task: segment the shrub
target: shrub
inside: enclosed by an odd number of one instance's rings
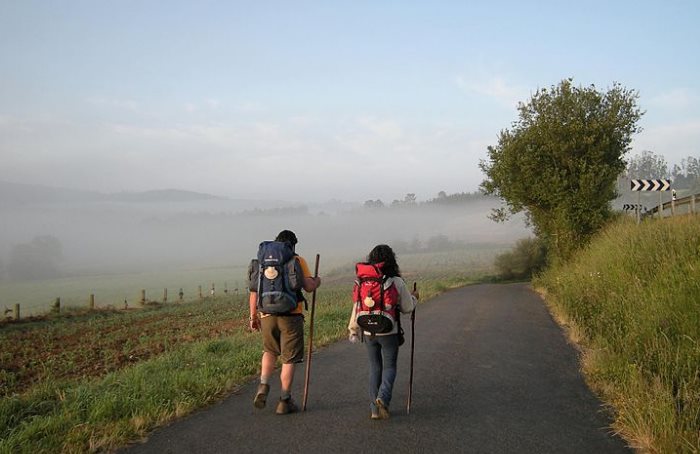
[[[495,260],[495,266],[501,278],[506,280],[519,279],[528,279],[543,269],[546,264],[546,249],[543,243],[537,238],[525,238],[519,240],[512,251],[507,252],[497,256]]]

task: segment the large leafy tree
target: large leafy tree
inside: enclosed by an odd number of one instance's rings
[[[527,103],[520,103],[518,107],[519,119],[513,123],[511,128],[500,132],[497,146],[488,146],[488,159],[480,161],[480,167],[487,177],[480,186],[485,193],[498,196],[504,200],[506,206],[493,213],[494,220],[503,220],[513,213],[524,212],[537,235],[558,258],[566,258],[604,224],[611,215],[610,201],[616,197],[616,179],[625,169],[624,155],[629,151],[632,135],[641,130],[636,124],[643,114],[637,106],[638,93],[615,84],[606,91],[599,91],[595,86],[575,87],[571,79],[565,79],[556,86],[538,90]]]

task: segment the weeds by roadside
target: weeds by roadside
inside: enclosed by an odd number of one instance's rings
[[[584,370],[591,385],[615,411],[615,429],[636,446],[651,452],[700,452],[700,297],[700,217],[686,216],[659,221],[654,220],[638,225],[623,218],[607,228],[583,251],[569,263],[556,266],[546,271],[535,283],[546,290],[547,302],[576,335],[584,350]]]

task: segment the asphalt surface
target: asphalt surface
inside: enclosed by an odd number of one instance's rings
[[[398,375],[390,408],[392,415],[390,420],[371,421],[367,393],[368,370],[365,347],[344,341],[314,352],[306,412],[279,416],[274,413],[280,381],[272,382],[267,408],[259,410],[251,406],[257,383],[251,383],[221,402],[154,432],[145,443],[133,445],[124,451],[131,453],[345,453],[395,452],[536,453],[613,453],[632,452],[609,429],[610,422],[601,405],[587,388],[579,371],[577,353],[551,318],[539,296],[525,284],[471,286],[451,291],[418,306],[416,317],[414,383],[410,415],[406,414],[410,356],[410,319],[404,318],[407,342],[401,349]],[[301,405],[303,390],[304,366],[296,371],[294,397]]]

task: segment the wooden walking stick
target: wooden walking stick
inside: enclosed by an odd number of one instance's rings
[[[309,336],[309,342],[307,359],[305,373],[304,392],[302,406],[302,411],[305,411],[308,397],[308,390],[312,357],[313,345],[314,318],[316,294],[316,290],[315,288],[312,294],[312,299],[310,315]],[[316,254],[314,278],[318,278],[320,255]]]
[[[409,386],[407,404],[407,414],[410,414],[410,410],[412,399],[413,380],[414,364],[414,357],[415,335],[415,307],[411,314],[411,342],[410,365]],[[415,281],[413,284],[413,292],[415,293],[417,289],[417,284]]]

